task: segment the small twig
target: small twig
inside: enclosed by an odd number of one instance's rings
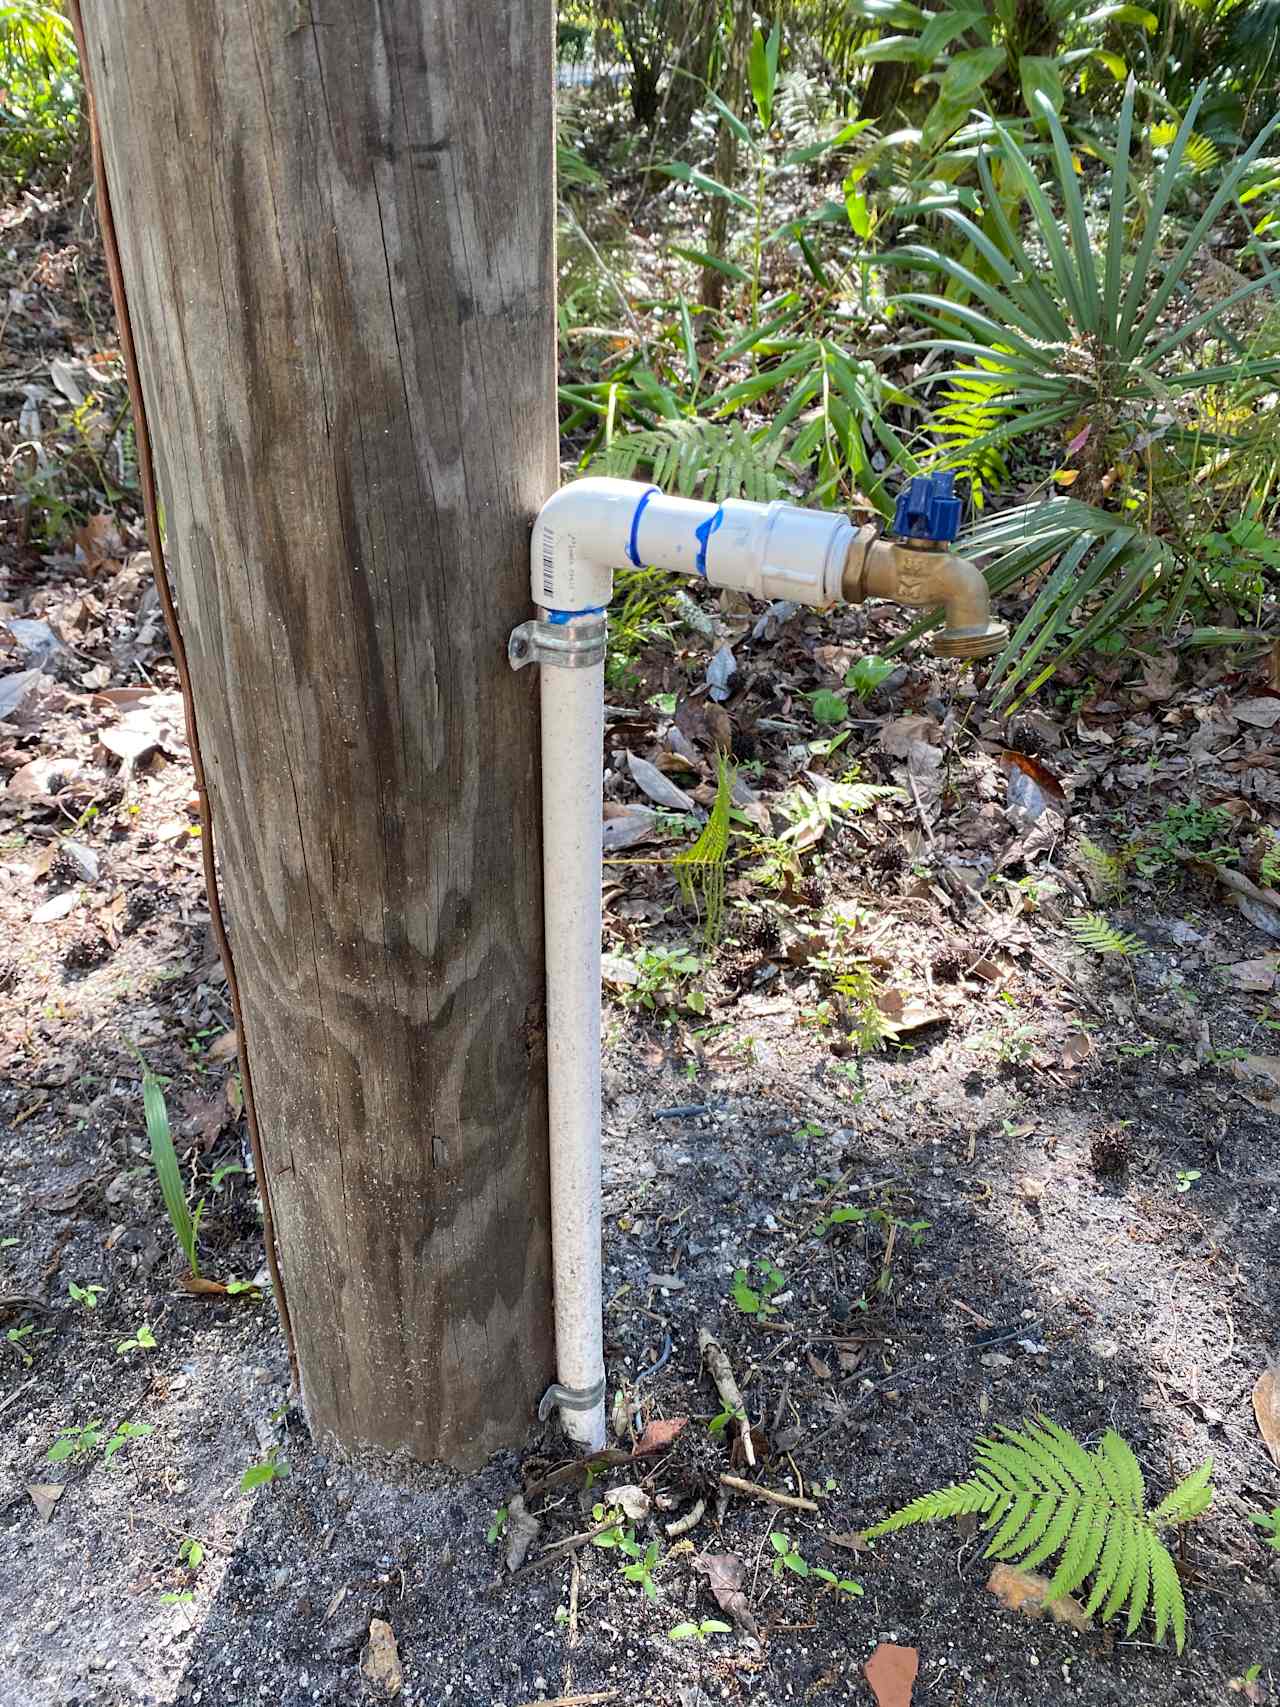
[[[9,1408],[21,1394],[35,1384],[37,1378],[33,1376],[7,1396],[0,1404],[0,1414]]]
[[[699,1345],[701,1354],[712,1375],[724,1407],[738,1422],[745,1457],[749,1466],[754,1468],[756,1463],[751,1436],[751,1429],[741,1392],[726,1354],[707,1329],[703,1328],[699,1332]]]
[[[936,840],[934,832],[926,816],[916,785],[914,774],[908,764],[906,773],[911,795],[928,845],[933,846]]]
[[[701,1521],[706,1509],[705,1499],[699,1498],[689,1512],[665,1526],[665,1533],[669,1539],[675,1539],[688,1533]]]
[[[616,1518],[551,1544],[533,1560],[508,1573],[505,1578],[491,1585],[487,1592],[492,1594],[513,1583],[563,1562],[578,1549],[587,1544],[603,1533],[616,1527]]]
[[[537,1700],[521,1704],[520,1707],[588,1707],[615,1699],[620,1692],[616,1687],[607,1690],[575,1695],[563,1695],[553,1698],[538,1698]]]
[[[798,1510],[818,1512],[819,1507],[817,1503],[807,1498],[783,1494],[734,1475],[725,1473],[720,1476],[721,1484],[739,1492],[766,1502]]]

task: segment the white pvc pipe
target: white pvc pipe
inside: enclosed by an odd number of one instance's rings
[[[540,671],[547,999],[547,1039],[554,1294],[558,1384],[562,1423],[572,1441],[594,1451],[605,1443],[601,1249],[601,1090],[600,1086],[603,683],[604,661],[580,670],[544,664]],[[585,1397],[565,1401],[597,1391],[601,1398],[585,1409]]]
[[[718,505],[671,497],[638,482],[593,477],[564,486],[543,506],[532,533],[531,580],[541,635],[525,636],[511,650],[514,664],[539,659],[541,682],[548,1070],[554,1292],[558,1378],[539,1411],[558,1405],[567,1435],[589,1451],[605,1444],[601,1245],[600,1092],[603,662],[569,668],[565,653],[598,629],[617,567],[650,565],[764,598],[786,598],[821,607],[841,597],[841,576],[854,529],[844,517],[778,503],[767,505],[731,500]]]

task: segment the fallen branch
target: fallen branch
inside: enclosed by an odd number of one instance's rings
[[[738,1422],[746,1462],[752,1468],[756,1463],[751,1437],[751,1430],[742,1396],[726,1354],[706,1328],[699,1330],[699,1345],[701,1354],[712,1375],[724,1407]]]
[[[783,1494],[742,1478],[726,1473],[720,1476],[720,1482],[735,1491],[771,1503],[792,1509],[819,1512],[819,1504],[807,1498]]]

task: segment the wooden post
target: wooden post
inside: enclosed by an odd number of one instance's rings
[[[536,681],[507,667],[507,632],[529,614],[528,524],[557,479],[554,320],[553,11],[540,0],[91,0],[83,6],[86,52],[167,533],[166,549],[189,666],[269,1191],[308,1416],[318,1440],[470,1466],[522,1437],[552,1371]]]

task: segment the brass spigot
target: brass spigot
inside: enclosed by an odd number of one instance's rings
[[[843,598],[849,603],[860,603],[869,597],[882,597],[912,607],[944,606],[946,626],[930,640],[930,651],[938,657],[981,658],[999,653],[1008,641],[1008,626],[991,617],[989,593],[985,578],[976,564],[948,550],[959,528],[960,505],[952,493],[953,477],[948,473],[915,477],[899,496],[894,521],[895,539],[882,538],[874,523],[857,531],[848,551],[842,577]]]

